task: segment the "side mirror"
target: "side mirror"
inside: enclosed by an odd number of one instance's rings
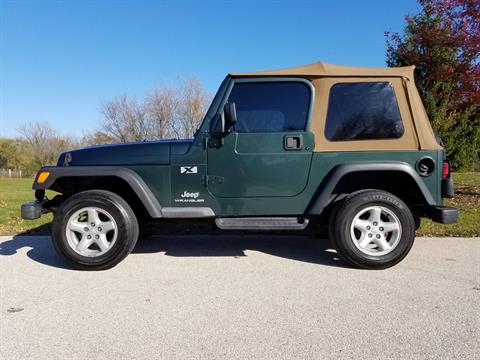
[[[224,111],[218,115],[212,129],[212,135],[209,139],[208,144],[209,147],[220,147],[223,143],[223,138],[228,135],[231,130],[235,124],[237,120],[236,110],[235,103],[227,103],[224,108]]]
[[[236,106],[234,102],[230,103],[226,102],[224,109],[225,125],[225,131],[228,132],[230,131],[237,121],[237,119]]]
[[[216,119],[213,124],[212,133],[217,137],[221,137],[226,131],[225,118],[224,113],[220,113],[222,114],[217,115]]]
[[[214,123],[213,132],[216,136],[222,137],[227,135],[231,130],[235,124],[237,120],[236,110],[235,103],[226,103],[223,112],[219,115]]]

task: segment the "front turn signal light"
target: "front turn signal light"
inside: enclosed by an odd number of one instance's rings
[[[38,177],[37,179],[37,183],[44,183],[49,176],[51,174],[48,172],[41,172]]]

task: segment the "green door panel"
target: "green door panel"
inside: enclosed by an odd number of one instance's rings
[[[307,183],[311,160],[313,155],[313,134],[307,132],[289,133],[238,133],[234,132],[224,137],[224,143],[220,148],[208,148],[208,189],[215,197],[234,198],[263,197],[290,197],[295,196],[303,191]],[[285,136],[296,136],[302,140],[301,149],[286,150],[284,144]]]

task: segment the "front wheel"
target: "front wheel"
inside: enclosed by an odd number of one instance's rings
[[[58,209],[55,215],[52,228],[53,243],[57,253],[75,268],[86,270],[98,270],[110,268],[126,257],[133,249],[137,241],[139,230],[138,223],[135,215],[128,203],[115,193],[101,190],[91,190],[78,193],[67,199]]]
[[[329,232],[330,238],[340,256],[356,266],[368,269],[382,269],[390,267],[401,261],[408,253],[413,245],[415,234],[415,223],[411,212],[405,203],[400,199],[392,194],[378,190],[365,190],[352,194],[339,204],[330,217]]]

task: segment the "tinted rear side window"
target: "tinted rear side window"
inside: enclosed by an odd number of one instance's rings
[[[327,139],[333,141],[359,140],[372,139],[394,139],[399,138],[405,133],[393,87],[389,82],[369,82],[367,83],[340,83],[336,84],[331,88],[330,93],[325,133]]]
[[[240,132],[277,132],[300,131],[305,129],[307,121],[310,102],[310,89],[305,83],[297,82],[260,82],[258,83],[236,83],[233,88],[229,97],[228,102],[235,102],[237,114],[237,122],[235,126],[235,131]]]

